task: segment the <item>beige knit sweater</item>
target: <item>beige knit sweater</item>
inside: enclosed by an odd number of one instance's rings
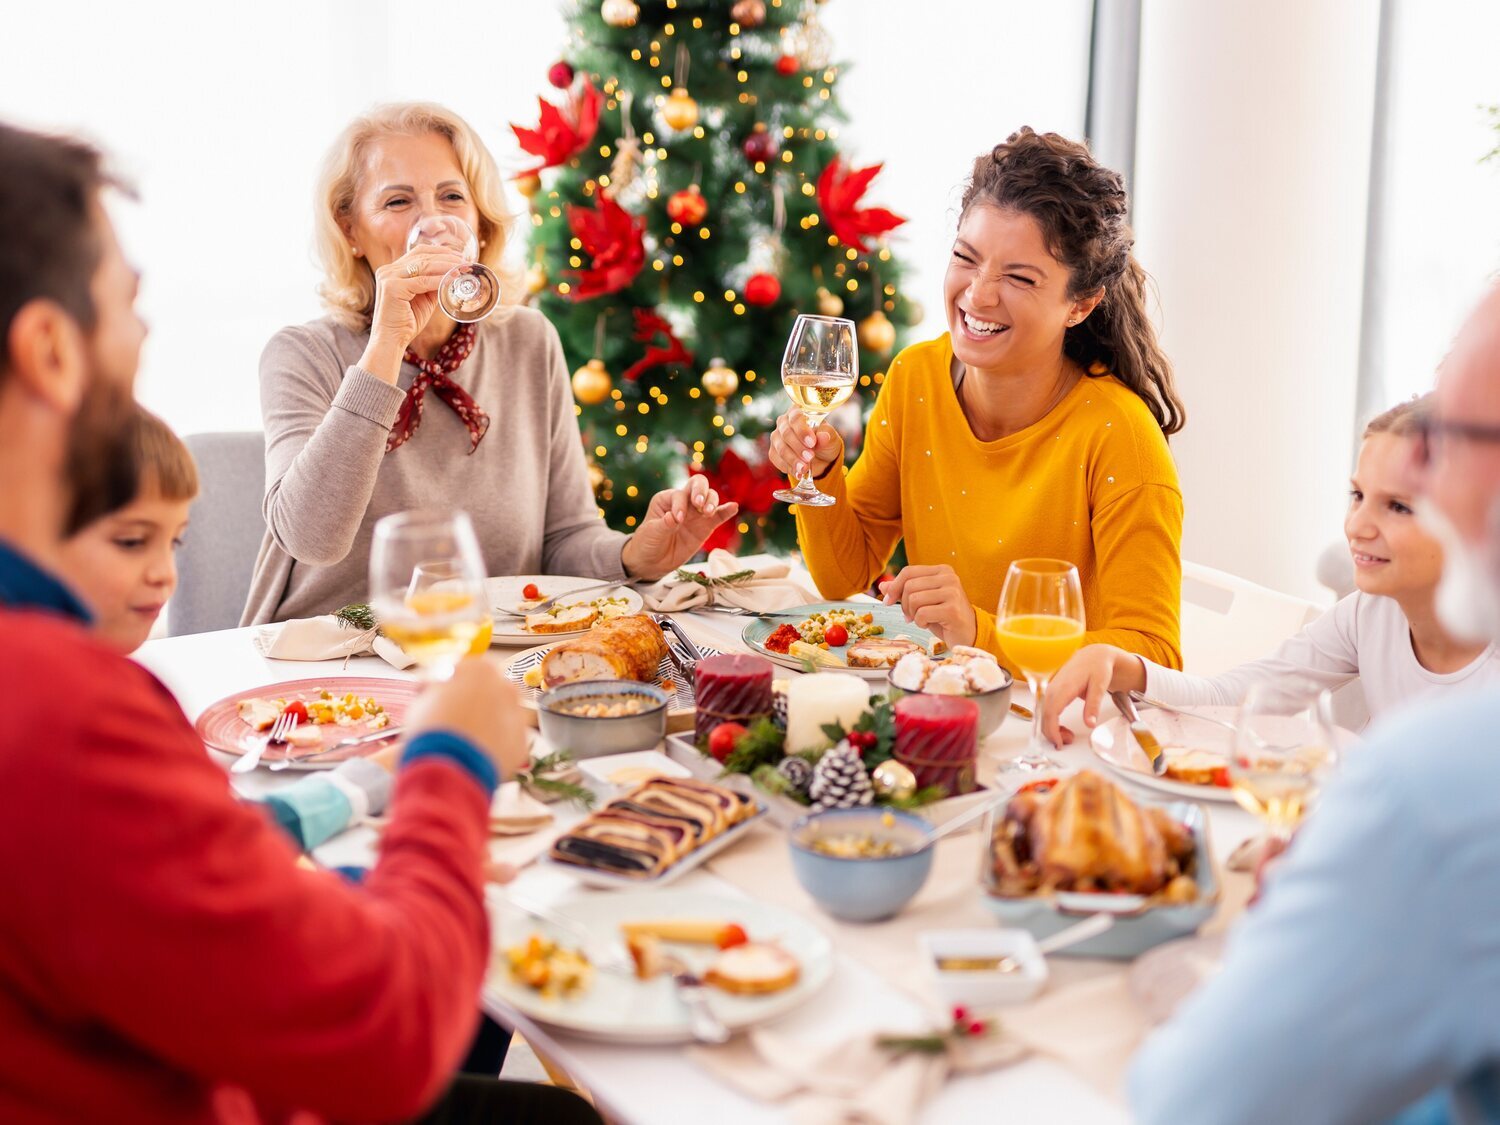
[[[254,624],[320,614],[367,598],[369,549],[374,522],[390,513],[416,508],[465,509],[474,524],[490,575],[556,573],[608,579],[625,577],[620,557],[626,536],[608,529],[599,515],[590,485],[560,340],[553,326],[536,310],[507,307],[479,325],[474,350],[453,376],[492,418],[488,433],[471,455],[467,430],[450,407],[429,390],[420,427],[408,442],[387,455],[385,441],[417,368],[403,364],[398,386],[391,386],[355,366],[369,339],[326,319],[283,329],[266,345],[260,367],[262,410],[266,436],[266,490],[263,511],[267,527],[241,624]]]

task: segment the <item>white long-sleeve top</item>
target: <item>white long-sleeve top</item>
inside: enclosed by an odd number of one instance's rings
[[[1176,671],[1143,659],[1147,676],[1146,695],[1180,706],[1240,704],[1252,684],[1295,675],[1332,689],[1359,678],[1371,720],[1438,691],[1500,686],[1500,655],[1492,644],[1471,663],[1455,672],[1440,675],[1421,666],[1413,649],[1408,622],[1398,604],[1391,598],[1355,591],[1283,643],[1272,654],[1210,677]]]

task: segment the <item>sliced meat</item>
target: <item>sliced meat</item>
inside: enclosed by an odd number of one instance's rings
[[[542,661],[542,685],[548,689],[567,683],[591,680],[631,680],[648,683],[656,681],[659,664],[667,653],[667,646],[659,626],[646,615],[631,615],[602,620],[586,636],[560,642],[549,651]]]

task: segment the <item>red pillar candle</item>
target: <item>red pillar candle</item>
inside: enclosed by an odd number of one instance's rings
[[[894,710],[895,734],[894,757],[913,771],[919,788],[934,786],[953,796],[971,792],[976,788],[975,774],[979,709],[974,701],[965,697],[912,694],[897,700]]]
[[[704,658],[695,666],[694,691],[696,712],[695,735],[700,742],[720,723],[730,721],[748,725],[757,719],[771,714],[773,709],[772,685],[774,666],[763,657],[741,654],[721,654]]]

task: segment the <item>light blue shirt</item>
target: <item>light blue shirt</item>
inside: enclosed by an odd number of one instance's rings
[[[1223,969],[1148,1040],[1134,1062],[1130,1082],[1131,1105],[1143,1125],[1262,1125],[1273,1123],[1500,1121],[1500,715],[1500,693],[1485,692],[1412,709],[1350,755],[1256,904],[1231,934]]]

